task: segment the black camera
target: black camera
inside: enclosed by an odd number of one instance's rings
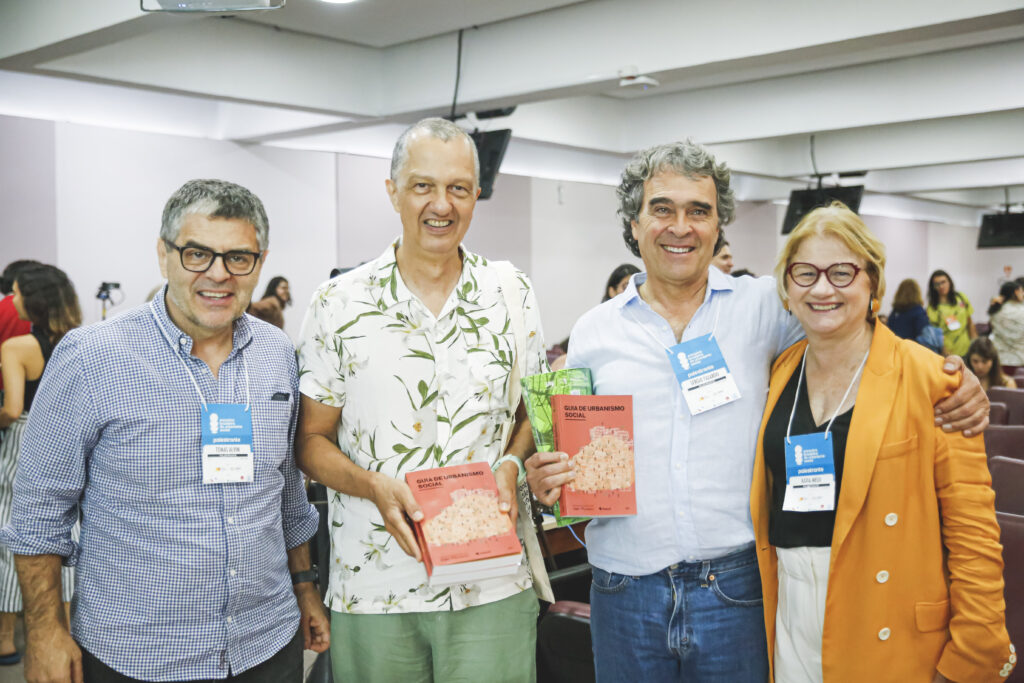
[[[120,289],[120,283],[114,282],[101,282],[95,298],[102,300],[110,300],[110,291]]]

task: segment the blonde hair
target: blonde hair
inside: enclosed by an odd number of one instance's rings
[[[831,236],[840,240],[848,249],[865,262],[864,269],[871,282],[872,297],[881,300],[885,291],[884,269],[886,260],[884,244],[871,233],[859,216],[842,203],[835,200],[830,206],[818,208],[806,215],[792,232],[781,253],[774,272],[776,278],[778,295],[784,303],[789,299],[786,290],[786,271],[803,241],[812,236]],[[874,316],[868,311],[869,320]]]

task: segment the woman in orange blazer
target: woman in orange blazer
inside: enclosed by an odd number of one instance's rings
[[[763,588],[765,623],[774,679],[780,683],[819,681],[979,682],[1004,680],[1017,658],[1005,628],[1001,547],[982,438],[944,432],[933,424],[933,405],[954,390],[958,380],[943,373],[941,358],[911,340],[902,340],[874,320],[884,289],[884,247],[853,212],[837,203],[810,213],[792,233],[775,269],[781,298],[802,325],[808,338],[785,351],[774,364],[754,470],[751,507]]]

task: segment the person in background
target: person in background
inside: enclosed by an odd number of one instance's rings
[[[991,329],[989,335],[1003,365],[1012,366],[1024,366],[1024,287],[1018,281],[1009,280],[1001,286],[999,296],[989,307],[988,312]]]
[[[725,274],[731,274],[734,266],[733,257],[729,241],[723,239],[722,245],[716,252],[712,261],[712,264]]]
[[[40,262],[32,260],[19,260],[8,264],[0,278],[0,293],[3,297],[0,301],[0,344],[12,337],[29,334],[31,327],[31,323],[20,318],[13,304],[13,284],[18,273],[27,267],[32,267],[42,265]],[[2,400],[3,382],[0,378],[0,398]]]
[[[916,340],[924,328],[929,325],[928,315],[923,306],[922,294],[916,280],[908,278],[899,283],[892,305],[892,310],[887,320],[888,325],[892,332],[901,338]]]
[[[974,373],[979,379],[985,391],[993,387],[1017,388],[1015,380],[1003,372],[999,354],[989,337],[980,337],[972,341],[965,359]]]
[[[807,335],[775,361],[758,444],[750,501],[764,601],[764,620],[775,680],[781,683],[817,683],[823,681],[914,681],[935,683],[1002,680],[1011,672],[1017,659],[1006,630],[1000,537],[983,439],[944,431],[934,425],[934,402],[953,393],[960,379],[943,372],[943,360],[918,344],[900,339],[874,319],[885,289],[885,248],[854,212],[837,202],[809,213],[791,233],[775,269],[779,296]]]
[[[615,268],[609,276],[601,302],[607,301],[622,293],[626,288],[629,282],[630,276],[641,271],[636,265],[625,263]]]
[[[966,295],[956,291],[952,278],[943,270],[935,270],[929,278],[927,314],[932,324],[940,328],[943,333],[945,354],[963,356],[972,340],[978,336],[972,319],[973,309]]]
[[[288,280],[282,276],[275,276],[269,281],[263,296],[258,302],[252,302],[246,312],[277,327],[284,329],[283,309],[292,303]]]
[[[29,334],[13,337],[0,344],[0,365],[6,388],[0,413],[0,429],[5,432],[0,446],[0,527],[10,520],[14,479],[17,471],[21,438],[41,377],[55,346],[66,333],[81,324],[81,314],[77,295],[65,272],[55,267],[36,263],[18,270],[13,283],[13,305],[20,319],[29,323],[31,329]],[[0,665],[11,665],[21,660],[21,654],[16,651],[14,641],[16,615],[23,607],[13,555],[7,547],[0,546]],[[73,593],[74,579],[73,569],[66,567],[61,571],[62,597],[66,612]]]

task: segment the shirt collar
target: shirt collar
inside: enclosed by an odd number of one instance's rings
[[[401,242],[400,236],[393,240],[381,255],[372,264],[371,275],[378,277],[382,274],[393,270],[396,282],[395,293],[395,299],[396,303],[404,302],[418,299],[405,284],[397,264],[397,249]],[[462,256],[462,271],[454,289],[453,294],[461,288],[470,270],[480,263],[480,257],[474,254],[460,244],[459,249]],[[445,317],[447,310],[447,304],[439,318]]]
[[[638,291],[639,286],[647,280],[647,272],[641,272],[632,275],[624,292],[612,300],[615,306],[622,308],[634,302],[642,301]],[[708,285],[704,301],[709,300],[713,292],[735,290],[735,279],[731,276],[723,273],[715,267],[709,265]]]
[[[167,310],[165,298],[168,286],[166,283],[150,303],[150,307],[156,319],[158,328],[169,345],[173,348],[181,349],[187,356],[191,353],[193,342],[192,338],[181,330],[171,319]],[[244,315],[233,322],[233,332],[232,353],[247,346],[252,338],[252,327],[248,318]]]

